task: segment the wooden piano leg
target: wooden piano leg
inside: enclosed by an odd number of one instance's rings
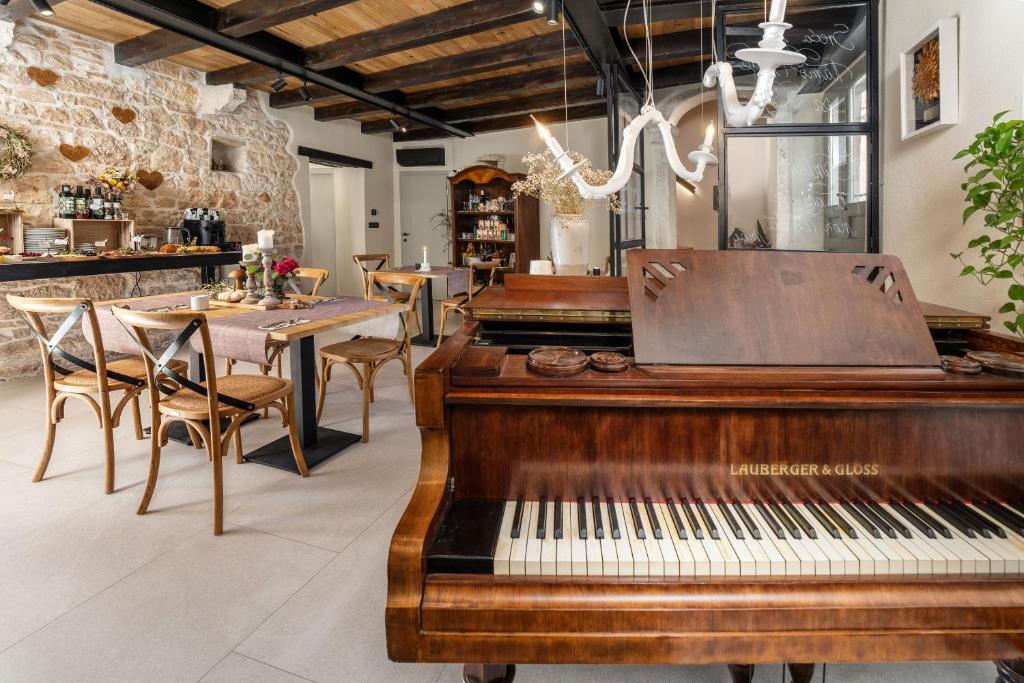
[[[998,676],[995,683],[1021,683],[1024,679],[1024,658],[1014,660],[996,661]]]
[[[514,665],[480,664],[465,664],[464,669],[463,678],[465,683],[512,683],[515,677],[516,669]]]
[[[755,665],[751,664],[730,664],[728,666],[730,675],[732,679],[732,683],[751,683],[754,675]]]
[[[816,664],[799,664],[791,663],[787,665],[793,683],[810,683],[814,676]]]

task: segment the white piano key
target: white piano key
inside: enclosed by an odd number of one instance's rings
[[[645,537],[643,540],[644,547],[648,557],[648,575],[654,577],[661,577],[665,576],[665,563],[661,551],[660,541],[655,537],[654,526],[647,512],[646,507],[642,500],[637,500],[637,508],[640,515],[641,523],[645,530]]]
[[[873,543],[869,534],[855,522],[854,518],[838,503],[831,504],[832,510],[856,532],[858,538],[849,540],[849,544],[858,546],[862,552],[871,557],[874,575],[888,575],[901,572],[894,572],[890,567],[889,555],[881,548]]]
[[[705,502],[705,506],[719,530],[720,534],[719,539],[710,539],[710,532],[706,531],[706,537],[714,544],[723,560],[724,575],[729,576],[741,576],[741,562],[740,558],[729,539],[732,534],[721,528],[722,524],[715,512],[716,504]],[[705,519],[700,521],[705,524]]]
[[[565,501],[561,501],[562,513],[563,537],[556,541],[556,575],[563,576],[572,576],[572,539],[570,503]]]
[[[751,521],[760,533],[760,539],[748,539],[748,546],[756,546],[760,553],[764,555],[768,564],[768,576],[783,576],[787,575],[786,559],[769,537],[774,537],[774,533],[757,513],[756,509],[753,504],[741,503],[742,507],[747,513]]]
[[[654,539],[658,546],[663,565],[663,575],[667,577],[676,577],[680,576],[679,558],[671,538],[675,533],[674,525],[667,518],[667,511],[664,515],[661,508],[666,507],[661,503],[652,503],[653,513],[657,518],[657,522],[662,531],[662,539]],[[655,520],[651,518],[651,511],[647,510],[645,505],[644,510],[646,517],[653,527]]]
[[[1007,573],[1020,574],[1024,568],[1024,540],[1000,521],[976,506],[968,505],[974,512],[1001,529],[1006,533],[1006,538],[1001,538],[994,536],[992,540],[999,548],[1003,550],[1006,561],[1005,569]]]
[[[968,537],[951,525],[948,526],[954,538],[960,541],[976,555],[981,566],[986,569],[988,574],[1004,574],[1004,566],[1002,558],[984,543],[984,539],[979,536],[973,539]]]
[[[507,501],[505,505],[494,554],[493,567],[494,575],[508,575],[510,571],[510,563],[512,544],[511,532],[516,505],[516,501]]]
[[[537,538],[536,530],[541,506],[540,501],[534,501],[530,509],[530,516],[528,525],[526,518],[523,520],[525,528],[521,530],[521,535],[526,535],[527,539],[525,565],[525,571],[526,575],[540,575],[541,569],[541,554],[542,540]]]
[[[663,543],[671,543],[675,558],[674,563],[666,565],[666,575],[678,576],[691,577],[696,575],[696,563],[693,554],[686,541],[679,538],[676,528],[667,504],[657,503],[654,507],[660,519],[664,533]],[[667,552],[663,550],[663,557],[668,556]]]
[[[761,537],[760,539],[756,539],[747,527],[742,518],[736,510],[736,505],[731,505],[733,514],[741,526],[744,532],[744,541],[748,550],[754,559],[756,576],[771,576],[773,572],[772,561],[777,559],[776,570],[781,569],[783,563],[773,546],[763,544],[764,534],[759,525],[751,518]],[[766,551],[769,546],[775,555],[771,557]]]
[[[917,559],[913,554],[883,533],[880,538],[876,538],[870,534],[869,530],[860,523],[854,516],[850,515],[844,508],[841,513],[846,515],[849,523],[857,529],[859,535],[883,552],[888,560],[890,575],[909,575],[917,573]]]
[[[592,502],[585,502],[585,511],[587,519],[588,533],[585,543],[588,571],[587,569],[588,576],[601,576],[605,574],[603,567],[601,545],[600,540],[596,538],[593,509]]]
[[[879,569],[884,566],[887,570],[888,564],[883,554],[871,544],[864,542],[860,533],[855,530],[856,537],[852,537],[831,519],[840,536],[839,540],[833,538],[833,544],[841,544],[852,554],[856,561],[856,575],[870,576],[880,574]],[[814,520],[821,532],[827,533],[818,519]],[[834,510],[839,506],[829,506]],[[837,511],[841,519],[846,519]]]
[[[623,532],[629,542],[633,560],[633,576],[650,576],[649,561],[644,541],[638,537],[628,503],[617,503],[620,516],[620,524],[623,528]]]
[[[801,503],[795,503],[794,506],[804,518],[816,531],[818,538],[815,542],[830,559],[830,575],[860,575],[860,568],[858,558],[840,539],[835,539],[814,515]]]
[[[541,575],[555,575],[557,563],[556,556],[556,541],[554,537],[554,507],[555,503],[552,501],[548,501],[544,504],[546,508],[545,525],[545,534],[541,544]]]
[[[615,548],[619,576],[634,576],[634,568],[631,543],[628,537],[628,533],[625,523],[621,504],[612,502],[616,515],[621,536],[617,539],[613,539]],[[610,518],[608,524],[608,536],[612,535],[612,528]],[[608,510],[606,501],[605,512]]]
[[[570,525],[571,537],[570,541],[571,553],[571,574],[574,576],[587,576],[587,565],[586,546],[584,541],[579,538],[580,527],[577,506],[574,501],[569,503],[570,513]]]
[[[737,559],[740,576],[754,576],[757,572],[755,560],[744,540],[738,539],[728,523],[719,503],[706,503],[707,509],[720,529],[722,540],[729,544]]]
[[[936,549],[934,544],[909,523],[904,524],[912,536],[908,539],[897,531],[897,538],[901,544],[915,552],[918,562],[918,574],[944,575],[949,573],[945,557]],[[879,503],[880,507],[901,522],[905,522],[898,512],[886,503]]]
[[[526,553],[529,534],[527,529],[532,511],[533,501],[524,501],[520,527],[520,532],[519,537],[512,540],[510,560],[510,574],[515,575],[526,575]]]
[[[612,537],[611,530],[606,521],[605,534],[604,538],[599,540],[602,560],[602,567],[603,575],[608,576],[616,576],[621,575],[619,565],[616,541]],[[604,503],[601,503],[602,509],[602,514],[605,510]]]

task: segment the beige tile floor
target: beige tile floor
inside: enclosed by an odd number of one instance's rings
[[[385,562],[389,539],[418,473],[419,441],[399,365],[382,372],[373,411],[371,442],[354,446],[315,470],[307,481],[263,466],[226,464],[226,532],[220,539],[211,536],[209,472],[205,458],[197,451],[172,443],[164,452],[161,477],[150,515],[134,514],[147,468],[148,441],[136,442],[127,428],[117,435],[117,493],[103,495],[100,435],[84,405],[70,404],[67,421],[60,426],[48,478],[37,485],[30,482],[41,444],[42,392],[38,377],[0,384],[0,682],[44,682],[348,682],[457,683],[460,666],[391,664],[386,658],[384,636]],[[578,667],[520,666],[518,682],[723,682],[729,679],[723,667]],[[825,681],[914,683],[994,680],[994,667],[984,663],[828,667]],[[327,401],[325,424],[350,431],[359,431],[359,396],[344,374],[336,377]],[[281,435],[279,423],[264,421],[245,427],[247,450]],[[760,667],[757,680],[764,683],[784,680],[780,666]]]

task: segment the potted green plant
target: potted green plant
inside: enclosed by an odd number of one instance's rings
[[[975,213],[983,213],[986,232],[968,242],[967,250],[950,255],[963,264],[962,277],[973,276],[984,285],[997,281],[1006,284],[1008,300],[998,311],[1011,317],[1003,325],[1013,333],[1024,338],[1024,254],[1021,249],[1024,244],[1024,120],[1002,120],[1008,112],[1002,112],[994,117],[993,124],[978,134],[970,145],[956,155],[955,159],[969,158],[964,172],[974,172],[961,187],[966,193],[967,207],[963,213],[964,225]],[[976,254],[983,263],[973,264],[966,261],[965,254]]]

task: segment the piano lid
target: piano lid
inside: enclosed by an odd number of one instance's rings
[[[900,260],[883,255],[752,251],[636,250],[628,252],[628,287],[637,364],[838,367],[893,367],[938,366],[939,360],[920,307]]]
[[[630,319],[630,305],[625,278],[582,276],[556,276],[513,274],[505,275],[504,287],[489,287],[465,304],[469,319],[475,321],[498,320],[512,320],[546,322],[616,322],[625,325]]]

